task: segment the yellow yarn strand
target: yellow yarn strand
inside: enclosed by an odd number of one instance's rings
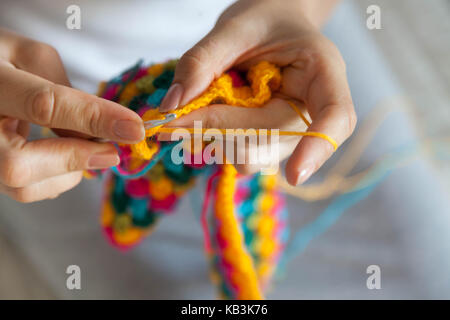
[[[300,117],[304,122],[307,126],[308,128],[311,124],[310,121],[306,118],[295,103],[289,100],[288,99],[288,103]]]
[[[333,139],[327,135],[319,132],[309,132],[287,131],[279,131],[274,133],[269,130],[265,129],[254,129],[254,131],[250,131],[245,133],[237,132],[239,133],[231,133],[231,135],[251,136],[252,135],[265,135],[270,136],[274,135],[285,136],[308,136],[321,138],[329,142],[333,146],[334,150],[337,150],[338,146],[337,142]],[[164,127],[159,129],[159,132],[169,133],[173,133],[177,130],[185,130],[191,134],[206,134],[204,133],[211,134],[218,133],[226,136],[228,129],[212,128],[196,128],[188,127],[190,128],[174,127]],[[230,134],[229,130],[227,134]]]
[[[257,270],[249,253],[244,244],[244,240],[235,211],[234,198],[237,171],[228,161],[221,167],[222,171],[217,184],[217,194],[214,213],[218,224],[218,232],[225,240],[227,244],[222,250],[222,257],[231,266],[233,271],[229,277],[233,287],[238,288],[237,299],[262,299],[262,295],[259,280],[258,271],[266,274],[271,272],[267,267],[261,266],[262,270]],[[203,94],[183,107],[171,112],[178,118],[200,108],[219,103],[232,106],[254,108],[261,107],[270,100],[273,91],[277,90],[281,84],[281,76],[280,69],[264,60],[253,67],[247,72],[247,78],[251,86],[234,87],[231,75],[225,74],[215,80]],[[249,134],[270,135],[277,134],[281,136],[309,136],[321,138],[331,143],[336,151],[338,145],[335,140],[325,134],[317,132],[278,131],[274,133],[266,129],[257,129]],[[135,157],[148,160],[154,156],[158,149],[156,142],[145,139],[139,143],[131,146],[131,150]],[[166,128],[161,125],[146,130],[146,138],[161,132],[171,133],[180,129],[185,129],[191,134],[216,132],[227,135],[227,129],[173,128]],[[165,114],[160,113],[158,109],[149,109],[142,117],[143,121],[165,119]],[[289,100],[289,104],[309,128],[310,123],[297,106]],[[265,254],[269,254],[273,248],[269,242],[264,245]],[[124,92],[124,99],[128,97],[128,92]],[[125,243],[129,239],[120,239]],[[242,136],[248,133],[237,133]],[[131,94],[134,88],[130,88]]]
[[[175,110],[171,112],[178,118],[200,108],[208,106],[215,103],[220,103],[232,106],[253,108],[260,107],[270,99],[272,92],[278,89],[281,83],[281,76],[279,68],[267,61],[263,61],[249,69],[247,77],[251,84],[251,87],[246,86],[237,88],[233,87],[231,75],[225,74],[215,80],[203,94],[183,107]],[[145,139],[139,143],[131,146],[132,152],[140,158],[148,160],[152,158],[155,153],[156,147],[149,145]],[[332,144],[335,151],[338,147],[336,141],[327,135],[319,132],[306,132],[284,131],[282,135],[299,136],[310,136],[324,139]],[[158,109],[150,109],[142,117],[143,121],[154,120],[161,120],[165,118],[164,114],[160,113]],[[159,132],[163,132],[162,126],[157,126],[146,130],[146,137],[152,136]],[[309,127],[310,123],[292,101],[287,101]]]
[[[227,242],[227,246],[223,250],[223,257],[232,267],[231,281],[236,287],[240,289],[237,295],[237,299],[244,300],[258,300],[263,299],[259,286],[257,274],[253,264],[252,258],[245,248],[243,236],[234,210],[234,197],[236,186],[236,178],[237,172],[233,165],[229,164],[223,164],[222,171],[217,186],[217,200],[215,204],[215,213],[216,217],[219,222],[219,232]]]

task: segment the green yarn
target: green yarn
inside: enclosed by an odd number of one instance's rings
[[[163,89],[157,88],[150,97],[149,96],[146,102],[148,105],[155,106],[155,107],[160,105],[161,102],[165,95],[166,95],[167,91],[166,89]]]
[[[132,99],[128,105],[128,107],[132,110],[136,112],[141,108],[145,106],[146,106],[146,102],[147,100],[150,96],[150,94],[148,94],[144,93],[136,96]]]
[[[174,75],[174,71],[170,70],[165,70],[162,74],[157,77],[153,82],[153,86],[156,88],[164,89],[168,89],[170,86],[173,80]]]
[[[157,218],[158,216],[160,216],[151,210],[146,210],[146,212],[144,216],[139,218],[139,219],[134,217],[134,215],[132,220],[134,225],[140,227],[145,228],[156,222]]]
[[[114,190],[113,191],[112,204],[118,214],[122,214],[126,212],[130,198],[126,193],[125,190],[125,180],[120,177],[115,176]]]
[[[166,69],[174,71],[179,60],[177,59],[173,59],[169,61],[165,64]]]
[[[126,213],[126,210],[128,206],[129,200],[130,199],[128,195],[125,192],[121,193],[115,194],[113,198],[112,199],[112,203],[115,209],[118,214],[122,214]]]
[[[153,93],[155,90],[155,86],[154,88],[153,82],[155,79],[156,78],[152,75],[147,75],[141,78],[136,81],[136,86],[139,91],[145,93]]]

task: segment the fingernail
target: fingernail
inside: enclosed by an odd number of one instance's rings
[[[91,155],[88,160],[88,168],[91,169],[100,169],[107,168],[118,165],[120,161],[119,157],[118,156],[115,152],[111,153],[112,152],[101,152],[103,153],[99,153]]]
[[[162,112],[167,112],[173,110],[177,108],[179,104],[183,94],[183,88],[181,84],[177,83],[174,83],[169,89],[160,106],[159,110]]]
[[[145,138],[145,131],[143,123],[131,120],[116,120],[113,126],[113,130],[118,139],[139,142]]]
[[[298,185],[302,184],[308,180],[314,171],[314,165],[310,164],[309,165],[305,165],[304,167],[300,169],[296,180],[296,185]]]

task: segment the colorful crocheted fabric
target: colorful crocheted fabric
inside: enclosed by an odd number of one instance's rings
[[[117,145],[121,159],[120,165],[106,172],[105,195],[102,208],[101,223],[106,234],[113,244],[122,249],[128,249],[136,245],[148,235],[162,217],[173,212],[179,199],[192,187],[200,175],[208,175],[201,221],[204,231],[205,251],[211,266],[213,282],[217,285],[221,297],[232,299],[261,299],[276,267],[287,237],[287,215],[283,198],[277,189],[277,180],[275,176],[258,174],[247,176],[240,176],[231,164],[217,165],[206,165],[205,161],[175,164],[171,155],[174,150],[179,150],[184,159],[193,158],[196,152],[180,147],[180,142],[159,142],[156,138],[162,128],[158,126],[147,130],[145,140],[135,145]],[[139,113],[145,120],[163,119],[164,115],[157,110],[173,79],[176,60],[145,66],[140,62],[108,82],[100,85],[99,96],[117,102]],[[185,106],[172,112],[179,117],[197,109],[219,102],[233,106],[250,107],[260,107],[270,99],[272,91],[280,87],[281,77],[278,67],[262,61],[249,70],[244,78],[239,72],[232,70],[215,80],[203,94]],[[86,176],[96,176],[100,172],[88,171]]]

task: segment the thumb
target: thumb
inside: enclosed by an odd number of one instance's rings
[[[217,77],[233,65],[238,58],[257,44],[258,38],[254,35],[255,29],[250,27],[248,32],[242,30],[246,28],[237,22],[229,23],[225,22],[219,22],[208,34],[193,47],[184,54],[179,61],[176,68],[173,82],[162,102],[159,111],[164,112],[174,110],[179,106],[183,106],[206,90],[210,83]]]

